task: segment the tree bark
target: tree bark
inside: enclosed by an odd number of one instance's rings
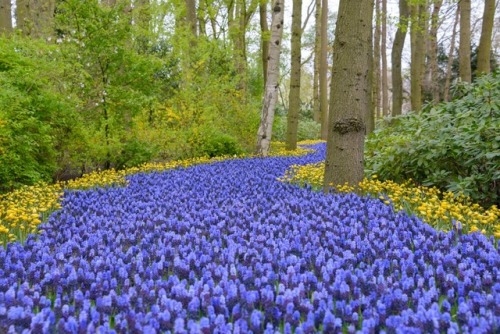
[[[23,34],[23,35],[37,38],[49,36],[52,32],[53,26],[52,28],[55,6],[55,0],[17,0],[16,17],[16,24]]]
[[[448,55],[448,60],[446,70],[446,77],[444,91],[444,101],[449,101],[450,99],[449,93],[450,89],[451,82],[452,68],[453,60],[453,56],[455,48],[456,36],[457,32],[457,28],[459,21],[460,9],[461,8],[457,7],[455,17],[453,29],[451,38],[450,47]]]
[[[381,118],[381,100],[380,96],[381,76],[380,56],[381,52],[381,40],[380,17],[381,15],[380,10],[381,0],[375,0],[375,30],[374,34],[373,63],[372,89],[373,95],[373,99],[372,106],[377,119]]]
[[[9,35],[12,31],[12,21],[11,8],[11,4],[10,0],[0,0],[0,35],[3,33]]]
[[[302,13],[302,0],[293,0],[292,23],[291,52],[291,72],[289,98],[289,108],[287,118],[287,129],[286,148],[289,150],[295,150],[297,147],[297,140],[298,124],[300,105],[301,72],[301,57]]]
[[[321,123],[321,114],[319,92],[319,84],[320,62],[320,54],[321,46],[320,42],[321,34],[321,0],[315,0],[316,7],[315,12],[315,29],[314,52],[314,62],[313,85],[313,118],[317,123]]]
[[[381,86],[382,98],[382,111],[384,116],[388,116],[390,114],[388,94],[389,92],[388,83],[387,52],[387,0],[382,0],[381,23],[381,53],[382,63],[381,76],[382,82]]]
[[[408,18],[409,12],[407,0],[399,0],[399,22],[393,45],[391,57],[392,67],[392,116],[402,115],[403,95],[402,64],[402,55],[408,27]]]
[[[269,51],[269,30],[267,18],[267,0],[261,0],[259,4],[259,14],[261,30],[261,55],[262,63],[263,77],[264,87],[266,86],[267,78],[268,57]]]
[[[410,6],[411,20],[411,70],[411,107],[414,112],[419,112],[422,106],[422,88],[423,70],[425,58],[425,37],[424,30],[425,26],[424,22],[426,13],[425,12],[425,5],[414,4]]]
[[[281,50],[281,45],[283,30],[284,4],[284,0],[275,0],[273,7],[273,17],[271,27],[271,40],[269,54],[269,59],[267,77],[267,81],[265,89],[260,125],[257,134],[257,143],[256,152],[258,155],[267,156],[269,152],[270,143],[272,136],[272,127],[274,119],[274,111],[278,95],[278,91],[279,85],[278,81],[279,75],[279,61]]]
[[[320,52],[319,87],[320,106],[321,114],[321,138],[326,141],[328,134],[328,119],[329,115],[328,96],[328,84],[327,80],[328,66],[328,37],[327,33],[328,17],[328,0],[322,0],[321,17]]]
[[[439,21],[439,14],[443,1],[444,0],[438,0],[434,2],[434,4],[431,19],[431,24],[429,36],[429,41],[430,45],[429,50],[430,86],[432,94],[433,104],[438,104],[440,101],[440,89],[438,71],[439,70],[438,63],[438,47],[437,36]]]
[[[331,82],[330,117],[328,133],[327,152],[325,167],[324,190],[328,191],[332,186],[342,185],[346,183],[355,186],[362,180],[364,175],[363,164],[364,142],[366,126],[366,117],[370,108],[369,90],[371,47],[371,37],[373,6],[373,0],[360,0],[356,1],[340,0],[333,52],[334,56]]]
[[[472,78],[471,71],[471,7],[471,0],[460,0],[459,4],[460,8],[460,31],[459,54],[459,71],[460,77],[463,82],[471,82]]]
[[[185,0],[186,12],[186,21],[193,40],[197,37],[197,25],[196,4],[196,0]]]
[[[485,0],[485,4],[484,8],[482,26],[480,41],[478,49],[477,62],[477,69],[476,71],[477,75],[481,75],[490,73],[491,68],[490,61],[491,52],[492,36],[494,21],[495,9],[496,5],[495,0]]]

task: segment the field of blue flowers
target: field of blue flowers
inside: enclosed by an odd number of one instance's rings
[[[324,158],[324,144],[319,144],[315,153],[300,157],[237,159],[159,173],[137,174],[129,177],[128,187],[66,192],[62,209],[56,212],[40,227],[41,234],[29,237],[25,244],[11,243],[6,249],[0,248],[0,333],[163,333],[357,333],[500,333],[500,245],[478,233],[462,235],[460,229],[448,233],[436,231],[416,218],[397,212],[377,199],[361,198],[353,194],[324,194],[277,181],[290,165],[318,162]]]

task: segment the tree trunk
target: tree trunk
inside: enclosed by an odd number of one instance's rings
[[[477,75],[481,75],[490,73],[490,61],[492,38],[492,34],[494,22],[495,8],[495,0],[485,0],[485,5],[483,14],[483,18],[481,34],[480,41],[478,49],[477,62],[477,69],[476,71]]]
[[[320,111],[321,109],[321,138],[326,141],[328,134],[328,119],[329,115],[328,96],[328,84],[327,80],[328,66],[328,37],[327,33],[328,17],[328,0],[322,0],[321,19],[321,29],[320,40],[321,44],[320,49],[320,60],[319,83]]]
[[[257,135],[257,142],[256,153],[263,156],[267,156],[269,152],[270,143],[272,135],[272,127],[274,119],[274,115],[275,107],[278,95],[278,91],[279,85],[278,81],[279,75],[279,61],[281,50],[281,43],[283,31],[284,4],[284,0],[276,0],[273,5],[273,17],[271,27],[271,36],[267,77],[267,81],[264,96],[260,124]]]
[[[301,70],[301,57],[302,13],[302,0],[293,0],[292,25],[291,50],[291,72],[289,98],[289,108],[287,118],[287,129],[286,148],[289,150],[295,150],[297,147],[297,140],[298,124],[300,105]]]
[[[402,56],[408,25],[408,18],[409,12],[407,0],[399,0],[399,22],[393,45],[391,57],[392,65],[392,116],[402,115],[403,94],[402,65]]]
[[[450,89],[451,82],[452,68],[453,60],[453,56],[455,48],[456,36],[457,32],[457,28],[459,21],[460,9],[461,8],[457,7],[455,17],[452,35],[451,38],[450,47],[448,55],[448,60],[446,70],[446,77],[444,91],[444,101],[449,101],[450,99],[449,93]]]
[[[373,63],[372,70],[373,68],[372,83],[372,93],[373,101],[372,106],[374,109],[374,114],[376,115],[377,119],[381,118],[381,109],[380,86],[381,81],[380,58],[381,51],[380,44],[381,40],[380,17],[381,16],[380,9],[381,0],[375,0],[375,30],[374,34]]]
[[[364,142],[366,126],[365,119],[370,107],[369,91],[371,46],[371,36],[373,8],[373,0],[360,0],[356,1],[340,0],[333,53],[334,55],[331,82],[330,114],[325,169],[324,188],[326,192],[333,186],[342,185],[347,183],[356,187],[363,178],[364,173],[363,166]]]
[[[382,82],[381,88],[382,94],[382,107],[383,115],[387,117],[390,113],[388,96],[389,92],[388,82],[387,53],[387,0],[382,0],[381,25],[381,53],[382,63],[381,76]]]
[[[207,24],[206,13],[207,9],[206,7],[207,5],[206,0],[200,0],[199,3],[199,7],[197,13],[198,28],[199,28],[198,32],[199,36],[207,36],[206,29]]]
[[[411,19],[411,97],[411,106],[413,111],[419,112],[422,106],[422,91],[423,67],[425,59],[425,37],[424,30],[425,26],[424,22],[426,13],[425,12],[425,5],[410,5]]]
[[[313,86],[313,118],[317,123],[321,123],[321,111],[320,107],[319,86],[320,60],[321,56],[320,55],[321,46],[320,42],[321,34],[321,0],[315,0],[316,7],[315,12],[315,29],[314,52],[314,63]]]
[[[11,33],[12,29],[11,3],[10,0],[0,0],[0,36],[3,32],[7,35]]]
[[[459,4],[460,8],[460,31],[459,54],[459,69],[460,77],[463,82],[471,82],[471,25],[471,0],[460,0]]]
[[[186,19],[187,25],[192,37],[193,37],[192,41],[194,41],[197,36],[197,25],[196,4],[196,0],[185,0],[186,12]]]
[[[269,30],[267,18],[267,0],[261,0],[259,4],[259,12],[261,31],[261,55],[262,63],[263,77],[264,87],[266,86],[267,78],[268,57],[269,51]]]
[[[434,4],[431,19],[431,24],[429,36],[429,40],[430,46],[429,50],[430,78],[430,86],[433,100],[433,104],[438,104],[440,101],[440,89],[438,71],[438,47],[437,36],[439,21],[439,14],[443,1],[444,0],[438,0],[434,2]]]
[[[38,38],[48,36],[51,34],[53,27],[52,28],[55,6],[55,0],[17,0],[16,19],[16,26],[22,31],[23,35]]]

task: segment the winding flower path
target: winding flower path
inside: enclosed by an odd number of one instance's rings
[[[500,333],[500,248],[481,234],[461,235],[459,231],[445,233],[436,231],[416,218],[397,213],[379,200],[360,198],[355,195],[325,195],[277,181],[291,164],[302,164],[320,161],[324,156],[324,144],[315,146],[317,152],[303,157],[259,158],[232,160],[165,172],[132,175],[128,187],[67,192],[61,210],[52,215],[39,236],[29,238],[23,246],[17,243],[8,245],[7,251],[0,248],[0,333],[30,331],[34,333],[162,333],[310,333],[323,332],[372,333],[384,331],[391,333]]]

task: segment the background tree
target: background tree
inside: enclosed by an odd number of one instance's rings
[[[387,0],[382,0],[381,21],[381,57],[382,61],[381,74],[381,81],[382,103],[382,107],[383,115],[387,117],[390,113],[389,104],[389,93],[388,78],[387,55],[387,14],[388,16],[387,7]]]
[[[392,116],[402,115],[403,95],[403,89],[402,70],[401,68],[403,51],[408,25],[408,18],[409,12],[407,0],[399,0],[399,21],[397,31],[394,39],[391,56],[392,70]]]
[[[460,12],[460,31],[459,54],[459,69],[460,77],[463,82],[471,82],[472,78],[471,69],[471,6],[471,0],[460,0],[459,4]]]
[[[324,187],[326,191],[332,186],[347,184],[356,185],[363,179],[363,156],[366,125],[366,116],[370,110],[369,91],[372,26],[373,0],[362,0],[354,2],[345,0],[341,0],[338,15],[334,46],[334,56],[331,83],[330,122],[328,131],[327,152],[325,167]]]
[[[273,15],[271,29],[271,36],[267,77],[262,108],[260,125],[257,134],[257,144],[256,153],[263,156],[267,156],[269,151],[271,138],[272,138],[272,129],[274,118],[275,107],[278,96],[279,61],[281,50],[281,44],[283,32],[284,4],[283,0],[275,0],[272,7]]]
[[[478,49],[477,62],[477,68],[476,72],[478,75],[490,73],[490,58],[491,52],[492,34],[494,22],[495,10],[496,5],[495,0],[485,0],[482,24],[481,36]]]
[[[373,62],[373,66],[372,95],[373,99],[372,104],[376,118],[381,118],[381,79],[381,68],[380,64],[381,60],[381,18],[381,0],[375,0],[375,24],[374,33]]]
[[[55,0],[16,0],[16,24],[25,36],[41,37],[45,37],[52,34],[55,5]]]
[[[321,51],[321,0],[315,0],[315,20],[314,27],[315,31],[314,38],[314,47],[313,80],[313,91],[312,95],[313,103],[313,118],[316,122],[321,123],[321,113],[319,93],[319,83]]]
[[[12,23],[11,8],[11,4],[10,0],[0,0],[0,34],[3,33],[9,34],[12,30]]]
[[[319,92],[321,116],[321,138],[325,140],[327,139],[328,131],[328,119],[329,115],[328,102],[328,84],[327,80],[328,66],[328,29],[328,0],[322,0],[321,13],[321,22],[320,45],[319,84]]]
[[[425,0],[410,4],[411,24],[411,106],[412,110],[417,112],[420,111],[422,104],[422,86],[425,58],[425,39],[426,35],[425,22],[427,13],[426,8],[426,0]]]
[[[259,3],[259,18],[261,30],[261,56],[263,76],[263,80],[264,86],[266,85],[267,77],[268,58],[269,50],[269,31],[267,15],[268,0],[261,0]]]
[[[440,101],[440,87],[438,73],[439,69],[438,68],[438,38],[437,34],[439,26],[439,14],[443,1],[444,0],[435,0],[433,3],[433,8],[431,16],[431,20],[429,34],[429,52],[428,56],[429,60],[429,66],[428,66],[430,73],[429,77],[430,83],[429,84],[432,96],[432,100],[434,104],[438,104]]]
[[[297,135],[300,106],[301,70],[301,51],[302,21],[302,0],[293,0],[292,27],[291,50],[291,72],[289,98],[289,107],[287,119],[287,137],[286,146],[288,150],[293,150],[297,148]]]

